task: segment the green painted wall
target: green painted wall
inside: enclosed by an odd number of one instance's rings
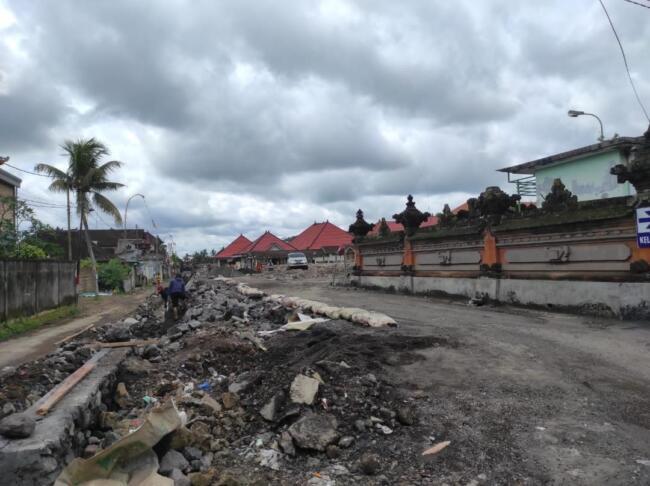
[[[615,176],[609,173],[610,168],[617,164],[626,162],[625,157],[618,151],[588,156],[569,162],[555,166],[541,169],[535,172],[538,204],[542,201],[544,196],[549,193],[554,179],[559,177],[567,188],[577,196],[579,201],[621,196],[626,196],[635,193],[628,183],[618,184]]]

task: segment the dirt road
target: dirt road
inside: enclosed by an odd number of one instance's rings
[[[386,313],[399,321],[399,330],[385,332],[420,337],[433,344],[421,349],[396,350],[382,359],[395,386],[423,399],[427,411],[421,421],[430,423],[430,434],[437,440],[451,440],[450,452],[438,459],[442,467],[467,470],[466,478],[474,478],[477,484],[556,484],[611,485],[650,484],[650,324],[627,322],[509,308],[469,307],[463,303],[332,287],[319,280],[280,281],[254,277],[246,279],[249,284],[272,293],[283,293],[340,305],[352,305]]]
[[[56,348],[56,342],[90,325],[100,324],[117,320],[129,313],[147,297],[151,294],[151,289],[135,292],[131,294],[106,296],[97,298],[79,298],[79,313],[74,319],[66,319],[37,329],[31,332],[16,337],[4,342],[0,342],[0,368],[10,365],[17,366],[25,362],[39,358]]]

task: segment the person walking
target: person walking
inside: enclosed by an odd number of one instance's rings
[[[175,320],[179,319],[178,318],[178,309],[179,303],[181,299],[185,299],[186,295],[185,282],[180,274],[176,274],[175,278],[171,280],[168,289],[168,294],[171,301],[172,308]]]

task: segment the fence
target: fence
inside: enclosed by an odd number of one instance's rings
[[[75,272],[77,265],[73,262],[34,261],[0,260],[0,321],[26,316],[63,305],[68,305],[76,302]]]
[[[416,293],[437,293],[470,297],[479,296],[506,303],[573,308],[583,312],[612,315],[635,319],[650,319],[650,249],[640,248],[636,241],[635,197],[612,198],[580,203],[556,180],[553,193],[548,196],[540,209],[532,207],[516,210],[516,200],[496,188],[489,188],[477,199],[468,201],[468,209],[453,215],[448,209],[438,215],[438,225],[425,228],[418,227],[427,216],[418,211],[412,202],[399,217],[405,224],[405,231],[398,233],[385,232],[379,236],[357,236],[354,249],[356,256],[353,281],[360,285],[380,287]],[[362,214],[354,227],[368,230]]]

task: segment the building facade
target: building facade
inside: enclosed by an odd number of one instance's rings
[[[12,200],[14,204],[17,199],[17,192],[21,185],[22,180],[10,173],[0,168],[0,216],[3,220],[10,221],[15,225],[15,214],[11,205],[1,202],[6,199]]]

